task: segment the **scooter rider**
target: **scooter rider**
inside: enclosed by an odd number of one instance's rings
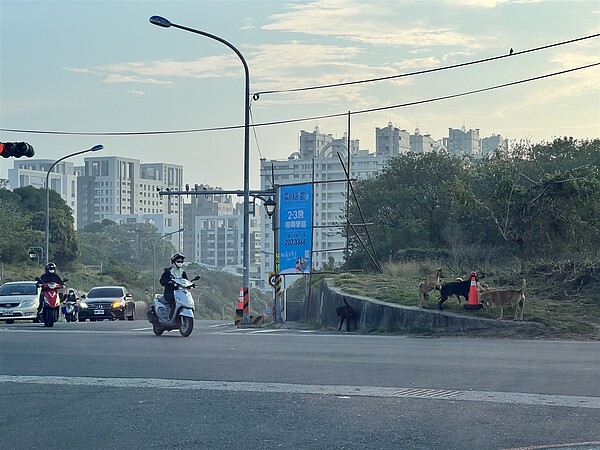
[[[36,285],[41,286],[44,284],[54,282],[63,285],[64,283],[63,279],[56,273],[56,264],[52,262],[48,262],[45,267],[45,273],[40,276],[40,279]],[[42,311],[44,301],[43,292],[46,288],[42,287],[42,291],[39,298],[39,304],[37,310],[38,315]]]
[[[183,265],[185,256],[179,253],[175,253],[171,258],[171,262],[172,266],[164,269],[164,271],[160,279],[160,284],[165,287],[164,294],[164,298],[169,302],[169,321],[173,315],[175,302],[174,294],[175,286],[172,280],[174,278],[180,278],[189,279],[186,273],[183,269]]]
[[[64,304],[66,302],[71,302],[75,303],[75,307],[74,308],[76,312],[77,310],[77,300],[78,298],[75,293],[74,289],[70,288],[72,289],[69,289],[67,294],[65,298],[64,297],[63,305],[61,307],[61,311],[65,316],[66,314],[66,307]]]

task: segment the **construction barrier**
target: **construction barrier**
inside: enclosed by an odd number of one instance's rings
[[[479,303],[478,297],[477,286],[477,279],[476,272],[471,272],[471,277],[470,286],[467,304],[463,305],[465,310],[476,310],[481,309],[483,305]]]
[[[250,321],[249,326],[253,326],[255,327],[264,325],[265,317],[264,315],[259,315],[257,316],[250,316]],[[237,326],[239,326],[243,325],[243,310],[241,309],[236,309],[235,322],[233,323]]]

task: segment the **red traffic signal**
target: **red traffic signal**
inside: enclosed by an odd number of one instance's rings
[[[11,143],[0,143],[0,154],[3,158],[7,158],[12,157],[19,158],[23,156],[28,157],[33,157],[35,153],[33,147],[29,144],[25,142],[15,142]]]

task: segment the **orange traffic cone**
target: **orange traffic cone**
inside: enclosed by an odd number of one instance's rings
[[[481,309],[483,305],[479,303],[478,297],[477,286],[477,281],[476,272],[471,272],[471,276],[470,287],[467,304],[463,305],[466,310],[476,310]]]
[[[243,309],[244,305],[243,306],[244,301],[243,288],[240,288],[239,294],[238,298],[237,309]]]

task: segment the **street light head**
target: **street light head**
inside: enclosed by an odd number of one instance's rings
[[[269,218],[273,216],[276,206],[276,202],[272,199],[274,198],[269,197],[268,199],[263,202],[266,212]]]
[[[97,145],[96,145],[89,150],[92,151],[98,151],[103,149],[104,148],[103,145],[99,144]]]
[[[165,18],[160,16],[153,16],[148,20],[153,24],[161,27],[168,28],[172,26],[171,22]]]

